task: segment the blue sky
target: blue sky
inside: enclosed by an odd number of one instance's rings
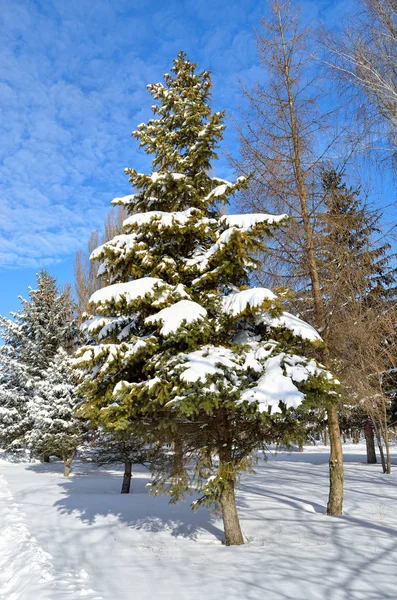
[[[26,295],[28,285],[34,286],[36,272],[44,265],[63,282],[72,280],[74,255],[77,249],[84,246],[91,230],[101,227],[112,197],[130,193],[131,189],[123,172],[125,166],[148,170],[148,159],[137,147],[130,135],[135,126],[150,116],[151,97],[146,90],[147,83],[160,81],[178,51],[183,49],[203,69],[212,69],[214,82],[214,108],[228,110],[229,122],[242,100],[238,79],[249,85],[262,77],[256,55],[254,32],[261,15],[266,14],[266,0],[94,0],[3,0],[0,18],[0,105],[2,134],[0,144],[0,315],[19,308],[18,294]],[[339,20],[344,0],[306,0],[301,3],[304,21],[321,19],[331,25]],[[224,150],[236,151],[233,128],[230,123],[226,136]],[[220,177],[229,175],[226,160],[222,158],[216,172]]]

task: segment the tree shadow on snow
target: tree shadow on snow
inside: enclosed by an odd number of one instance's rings
[[[203,538],[207,541],[220,542],[224,539],[224,531],[215,525],[215,518],[208,509],[204,508],[193,511],[190,507],[191,502],[198,496],[193,495],[180,504],[170,504],[167,495],[151,496],[148,491],[149,475],[144,467],[136,467],[132,480],[130,494],[120,494],[123,473],[101,468],[93,468],[89,465],[81,465],[77,463],[71,478],[60,478],[58,484],[62,489],[62,497],[54,503],[59,513],[70,514],[91,525],[100,522],[102,518],[115,518],[133,529],[151,532],[169,531],[172,536],[193,539]],[[28,469],[40,473],[62,474],[62,465],[58,463],[28,465]],[[210,541],[204,532],[211,534]]]

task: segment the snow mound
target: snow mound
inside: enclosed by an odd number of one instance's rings
[[[166,336],[178,330],[183,321],[190,323],[203,319],[207,314],[206,309],[197,303],[189,300],[181,300],[173,305],[163,309],[154,315],[146,318],[144,323],[149,324],[155,323],[162,321],[163,325],[160,331],[162,335]]]

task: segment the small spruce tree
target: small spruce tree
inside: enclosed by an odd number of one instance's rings
[[[81,401],[76,392],[75,375],[71,368],[71,358],[61,347],[41,377],[36,383],[34,396],[27,403],[27,416],[30,426],[25,436],[25,442],[36,454],[48,456],[55,455],[64,462],[64,476],[69,477],[72,463],[79,445],[82,441],[84,432],[83,423],[75,415],[76,405]]]
[[[0,347],[0,444],[6,448],[22,448],[25,444],[25,435],[33,426],[27,404],[37,395],[37,387],[48,375],[48,370],[52,361],[61,347],[70,354],[74,349],[74,345],[78,331],[73,316],[73,303],[68,289],[60,293],[57,288],[56,281],[43,269],[37,276],[37,289],[29,289],[29,300],[20,297],[22,306],[20,311],[11,314],[12,318],[0,317],[0,332],[5,344]]]
[[[153,154],[153,172],[149,175],[126,169],[136,194],[120,200],[130,213],[124,224],[124,232],[94,251],[91,258],[101,262],[99,273],[105,273],[110,285],[94,293],[90,300],[98,315],[83,325],[97,343],[83,347],[77,354],[76,364],[81,376],[81,394],[87,398],[81,411],[84,416],[115,431],[126,429],[134,423],[146,424],[158,440],[178,442],[178,453],[183,453],[184,459],[164,477],[159,472],[153,482],[164,488],[177,500],[194,484],[201,494],[199,503],[215,504],[222,512],[227,545],[242,544],[243,540],[235,503],[235,486],[240,472],[251,466],[255,450],[265,441],[289,440],[294,436],[297,410],[302,403],[333,396],[335,385],[330,374],[303,353],[307,346],[321,343],[318,335],[309,325],[282,310],[280,299],[268,289],[249,287],[251,275],[256,266],[255,253],[263,249],[261,240],[288,217],[263,214],[225,215],[220,207],[247,183],[243,177],[233,183],[211,175],[211,168],[224,128],[224,113],[211,111],[211,78],[208,70],[197,74],[196,67],[182,51],[177,57],[170,73],[164,76],[165,82],[147,86],[157,104],[151,107],[156,117],[139,126],[133,134],[147,153]]]

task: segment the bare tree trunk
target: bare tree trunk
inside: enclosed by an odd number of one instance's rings
[[[327,409],[330,440],[329,478],[330,482],[329,497],[327,507],[327,514],[334,516],[342,515],[343,503],[344,470],[343,463],[343,457],[337,406],[332,406]]]
[[[131,460],[125,458],[124,463],[124,468],[123,481],[121,491],[122,494],[126,494],[130,493],[131,480],[132,476],[132,465]]]
[[[377,460],[375,448],[375,444],[374,433],[372,425],[368,420],[364,425],[363,430],[364,428],[364,433],[366,442],[367,458],[367,464],[376,464]]]
[[[310,277],[315,320],[317,329],[323,334],[325,327],[325,320],[324,309],[315,252],[313,235],[307,200],[307,193],[301,157],[301,144],[298,127],[295,103],[288,56],[288,49],[284,34],[285,30],[281,17],[281,11],[279,8],[278,13],[280,34],[282,43],[285,83],[288,99],[292,142],[293,148],[293,162],[299,198],[304,231],[308,269]],[[327,508],[327,514],[336,516],[342,514],[344,473],[342,447],[337,406],[332,406],[327,409],[330,441],[330,483],[329,498]],[[328,349],[326,343],[323,352],[323,363],[328,367],[329,359]]]

